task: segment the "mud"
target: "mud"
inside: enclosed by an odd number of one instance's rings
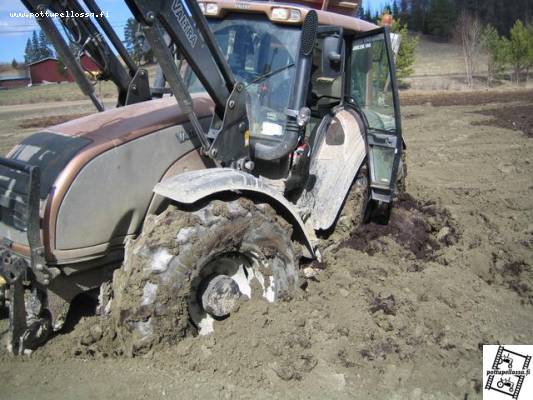
[[[442,248],[457,243],[459,236],[457,225],[447,210],[439,208],[434,202],[417,200],[407,193],[398,195],[393,213],[387,225],[372,223],[362,225],[352,233],[351,238],[344,242],[341,246],[363,251],[372,256],[378,252],[387,253],[391,241],[405,249],[405,256],[427,261],[437,259]]]
[[[480,114],[492,117],[490,120],[482,122],[479,124],[490,126],[505,128],[511,130],[521,131],[529,137],[533,139],[533,113],[530,105],[516,105],[512,106],[498,107],[500,108],[486,110],[479,112]]]
[[[13,358],[0,349],[0,369],[3,399],[43,398],[216,398],[344,399],[363,398],[386,399],[482,399],[482,344],[533,344],[533,183],[531,175],[533,143],[523,132],[487,124],[493,117],[482,114],[498,105],[434,106],[422,102],[404,108],[404,114],[413,116],[404,120],[409,171],[407,195],[399,196],[390,226],[368,225],[353,233],[346,242],[325,253],[323,262],[306,265],[312,272],[291,301],[272,304],[256,299],[241,303],[237,312],[217,324],[214,334],[203,337],[188,337],[169,347],[133,358],[118,357],[95,348],[107,334],[96,328],[98,317],[84,315],[71,331],[58,335],[29,358]],[[502,106],[533,106],[532,100],[519,100],[513,91]],[[5,320],[0,322],[0,333],[6,329]]]
[[[435,107],[458,106],[470,106],[483,105],[491,103],[529,102],[533,101],[533,90],[517,90],[511,92],[507,91],[451,91],[441,92],[437,91],[429,92],[404,92],[400,94],[401,103],[403,106],[422,105],[431,105]]]
[[[97,340],[90,340],[90,345],[96,344],[90,351],[131,356],[137,356],[176,344],[187,336],[194,336],[201,327],[188,319],[188,309],[200,301],[202,282],[208,282],[210,272],[206,270],[212,260],[222,254],[243,253],[257,254],[257,262],[262,262],[261,269],[264,288],[259,292],[266,293],[272,289],[272,300],[287,298],[297,284],[298,275],[295,263],[295,252],[291,241],[292,227],[279,217],[271,207],[265,204],[255,204],[246,198],[225,202],[216,200],[197,210],[185,212],[170,206],[160,215],[151,217],[147,222],[140,237],[127,245],[124,266],[115,272],[112,286],[113,294],[109,304],[110,314],[104,316],[103,325],[97,333],[89,332],[89,338],[99,336]],[[219,257],[213,266],[217,269],[223,262]]]

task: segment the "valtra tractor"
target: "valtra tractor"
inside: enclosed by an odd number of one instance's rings
[[[172,342],[187,334],[208,334],[220,319],[228,318],[242,300],[258,295],[271,302],[290,297],[300,280],[299,260],[320,258],[320,251],[332,244],[328,238],[334,231],[347,238],[354,227],[373,218],[387,224],[396,191],[402,190],[405,178],[404,149],[393,53],[388,29],[355,18],[358,2],[303,0],[293,2],[212,0],[125,0],[140,28],[139,33],[156,58],[158,73],[151,87],[147,71],[134,63],[94,0],[23,0],[84,92],[100,112],[38,131],[14,147],[0,162],[0,201],[1,275],[6,283],[6,300],[10,319],[9,346],[15,354],[34,348],[63,326],[71,301],[82,293],[99,293],[100,307],[132,352],[142,353],[158,342]],[[103,69],[99,78],[114,81],[118,92],[117,107],[106,110],[79,62],[80,54],[87,54]]]

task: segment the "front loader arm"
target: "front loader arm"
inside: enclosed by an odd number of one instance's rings
[[[93,0],[85,0],[86,5],[90,12],[98,15],[97,19],[108,40],[111,42],[126,65],[126,69],[91,19],[86,17],[86,11],[77,0],[56,1],[46,0],[21,0],[26,8],[37,16],[37,21],[53,45],[84,94],[91,99],[100,112],[104,109],[103,105],[95,96],[93,86],[86,76],[78,58],[66,42],[47,12],[56,13],[59,21],[72,40],[96,62],[102,69],[103,74],[99,79],[110,80],[117,86],[118,94],[117,106],[121,106],[151,99],[147,73],[136,66],[102,12]]]
[[[215,103],[218,115],[222,118],[226,103],[235,84],[235,80],[231,71],[219,48],[203,14],[196,1],[178,0],[165,1],[155,0],[126,0],[127,4],[137,21],[145,27],[146,35],[155,53],[165,42],[163,38],[154,44],[155,35],[162,35],[165,31],[175,44]],[[171,72],[167,65],[172,61],[166,57],[158,60],[168,80]]]
[[[141,25],[166,79],[182,111],[186,113],[206,155],[210,157],[219,165],[244,169],[250,159],[250,152],[248,140],[248,119],[246,113],[245,98],[246,92],[242,83],[237,83],[230,68],[220,50],[204,16],[196,0],[173,0],[169,1],[151,0],[125,0],[135,18]],[[210,132],[215,137],[212,141],[203,130],[194,111],[190,94],[182,78],[164,35],[168,35],[215,103],[215,117]]]

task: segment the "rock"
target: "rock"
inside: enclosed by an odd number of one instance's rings
[[[456,383],[456,385],[458,388],[462,388],[463,387],[468,383],[467,379],[463,377],[464,378],[459,379]]]
[[[340,391],[343,390],[346,384],[345,375],[343,374],[333,374],[332,376],[332,380],[334,381],[336,388],[336,389]]]
[[[422,397],[422,389],[420,388],[415,388],[412,392],[410,399],[415,400],[420,400]]]
[[[80,338],[80,343],[85,346],[88,346],[98,341],[102,338],[103,334],[103,330],[99,324],[96,324],[91,326],[89,330]]]

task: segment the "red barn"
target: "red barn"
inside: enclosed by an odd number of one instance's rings
[[[24,70],[16,70],[14,71],[9,71],[0,73],[0,89],[8,89],[27,86],[30,82],[29,78]]]
[[[45,59],[28,64],[30,78],[32,84],[40,84],[52,82],[73,82],[74,80],[72,76],[68,71],[57,59],[49,57]],[[101,71],[101,69],[95,61],[87,55],[83,54],[80,59],[80,62],[84,70],[92,73]]]
[[[28,64],[30,77],[32,84],[40,84],[52,82],[61,82],[68,81],[72,83],[73,79],[66,69],[64,69],[57,59],[50,57]]]

